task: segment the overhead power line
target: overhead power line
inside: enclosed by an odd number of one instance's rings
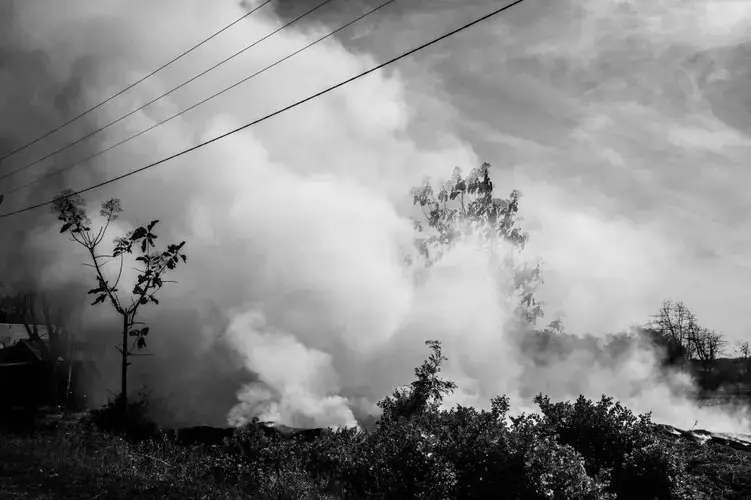
[[[246,18],[258,10],[274,0],[267,0],[234,21],[179,55],[140,79],[130,84],[115,94],[103,101],[88,109],[64,123],[20,147],[5,154],[0,159],[0,164],[6,159],[46,138],[111,101],[154,75],[200,47],[222,33]]]
[[[69,193],[66,197],[70,197],[85,193],[137,174],[204,147],[299,106],[366,76],[424,49],[493,17],[525,1],[526,0],[516,0],[452,31],[412,49],[387,61],[336,84],[274,112],[225,133],[167,157],[111,179],[101,182],[80,190]],[[6,218],[30,211],[53,203],[58,197],[22,209],[0,215],[0,219]]]
[[[306,50],[354,24],[392,3],[397,0],[389,0],[383,3],[333,31],[321,37],[277,61],[223,89],[191,106],[178,112],[163,120],[112,145],[89,156],[59,169],[57,169],[27,183],[7,191],[4,194],[8,196],[55,176],[70,170],[77,166],[104,154],[186,113],[227,92]]]
[[[63,151],[68,149],[101,132],[129,117],[191,83],[196,80],[219,67],[293,24],[319,9],[335,0],[326,0],[306,12],[260,39],[256,41],[186,81],[126,114],[112,121],[75,141],[68,144],[26,165],[1,176],[0,181],[19,173]]]

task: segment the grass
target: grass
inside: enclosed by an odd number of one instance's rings
[[[0,436],[0,499],[38,499],[43,500],[72,499],[214,499],[223,500],[246,499],[327,499],[304,472],[292,469],[259,472],[235,455],[231,455],[219,448],[185,447],[164,440],[134,443],[84,427],[69,425],[52,430],[42,431],[33,436]]]

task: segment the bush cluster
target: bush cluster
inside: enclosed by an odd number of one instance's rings
[[[330,432],[309,447],[307,470],[317,478],[326,478],[346,498],[484,499],[501,496],[511,499],[689,499],[698,497],[690,484],[684,451],[677,445],[668,445],[658,440],[648,415],[637,416],[605,396],[597,403],[581,397],[575,402],[553,403],[540,395],[536,401],[542,413],[508,418],[509,399],[497,397],[489,411],[459,406],[448,411],[426,412],[381,423],[368,433],[348,431]]]
[[[220,447],[182,446],[159,434],[148,417],[146,399],[130,401],[126,421],[122,420],[122,402],[116,399],[95,413],[93,423],[103,432],[125,434],[128,440],[118,437],[112,456],[122,457],[123,470],[149,481],[223,486],[254,494],[256,498],[309,498],[462,500],[496,498],[543,500],[606,500],[615,499],[686,500],[700,498],[687,471],[687,451],[679,444],[662,441],[649,415],[636,415],[607,396],[595,402],[580,396],[575,402],[552,402],[542,394],[534,398],[540,412],[510,417],[510,400],[504,396],[494,398],[486,411],[459,405],[448,410],[440,409],[444,396],[454,390],[454,383],[440,378],[440,367],[444,359],[438,342],[428,342],[432,354],[415,372],[415,381],[378,403],[384,412],[373,429],[326,430],[314,440],[286,438],[256,420],[237,430]],[[82,451],[82,443],[71,447]]]
[[[308,443],[289,441],[263,433],[257,423],[238,431],[228,444],[263,470],[303,472],[327,492],[341,498],[372,499],[412,498],[419,499],[482,499],[501,496],[511,499],[629,499],[698,499],[687,472],[686,454],[681,445],[661,442],[649,415],[636,415],[607,396],[596,402],[580,397],[574,402],[552,402],[541,394],[535,398],[540,413],[509,417],[510,401],[505,396],[492,399],[489,410],[460,406],[447,410],[440,410],[442,398],[456,387],[439,376],[443,360],[438,342],[430,342],[431,357],[415,370],[416,379],[409,387],[398,390],[380,402],[383,414],[375,427],[367,431],[348,429],[326,432],[315,441]]]

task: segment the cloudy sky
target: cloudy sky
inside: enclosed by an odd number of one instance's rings
[[[455,164],[467,170],[487,160],[500,195],[519,188],[524,195],[521,211],[531,238],[526,254],[543,258],[545,283],[541,291],[549,320],[560,314],[571,332],[601,334],[646,321],[665,298],[684,300],[704,325],[724,332],[731,341],[751,336],[751,310],[747,305],[751,281],[749,180],[744,161],[751,151],[751,94],[745,84],[751,71],[751,4],[728,0],[661,0],[648,3],[624,0],[528,0],[497,17],[355,83],[209,147],[87,195],[92,205],[113,195],[122,198],[127,214],[116,232],[159,217],[168,238],[189,240],[190,264],[179,272],[179,291],[169,292],[179,327],[161,317],[151,317],[179,346],[165,390],[193,409],[206,407],[185,394],[186,383],[211,394],[222,416],[240,398],[233,415],[260,412],[304,418],[302,423],[341,423],[408,376],[424,354],[421,340],[440,335],[460,361],[452,373],[480,394],[519,389],[497,381],[519,376],[521,366],[487,367],[493,358],[513,359],[513,353],[494,341],[508,311],[492,309],[483,272],[462,260],[425,290],[413,290],[398,263],[409,240],[410,188],[427,175],[447,178]],[[120,90],[242,14],[240,2],[75,0],[14,0],[0,6],[0,150],[12,150]],[[3,212],[46,200],[64,187],[81,188],[139,167],[283,107],[498,8],[499,2],[488,0],[399,0],[356,26],[160,128],[61,175],[6,197]],[[88,141],[0,182],[1,193],[70,164],[166,118],[284,56],[379,3],[336,0],[316,14]],[[23,166],[153,99],[317,4],[313,0],[278,0],[215,40],[77,123],[0,163],[0,174]],[[5,280],[60,290],[80,281],[80,256],[58,235],[54,219],[43,209],[0,222]],[[240,356],[193,348],[210,344],[220,330]],[[108,319],[82,306],[79,321],[91,325]],[[282,355],[298,370],[280,370],[263,360]],[[613,388],[582,384],[575,389],[588,392]],[[248,370],[261,376],[262,385],[246,377]]]
[[[490,21],[398,65],[414,102],[425,104],[414,114],[428,135],[436,129],[459,137],[477,156],[499,168],[499,185],[520,188],[526,196],[523,210],[532,236],[530,249],[547,261],[544,298],[562,312],[574,330],[594,331],[619,328],[648,315],[663,298],[684,299],[706,325],[721,330],[734,339],[751,337],[751,311],[746,307],[751,279],[750,228],[751,198],[747,189],[751,173],[746,167],[751,127],[751,95],[747,89],[751,48],[751,7],[742,1],[664,0],[647,4],[625,0],[560,1],[540,0],[525,2]],[[497,1],[405,1],[366,31],[346,41],[360,51],[384,58],[498,7]],[[288,1],[282,11],[293,8],[314,3]]]

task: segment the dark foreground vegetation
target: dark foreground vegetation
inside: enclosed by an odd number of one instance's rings
[[[421,498],[426,499],[743,499],[751,497],[751,453],[738,444],[708,441],[652,423],[648,415],[637,415],[608,398],[556,403],[541,395],[535,399],[541,413],[508,418],[509,402],[505,397],[494,398],[488,411],[458,406],[448,411],[438,409],[443,396],[456,387],[439,376],[442,357],[439,343],[430,341],[431,357],[415,370],[415,380],[379,403],[384,413],[372,430],[312,430],[304,432],[273,428],[256,421],[234,431],[200,428],[177,432],[161,432],[148,420],[145,404],[133,400],[129,403],[127,426],[117,417],[123,413],[115,401],[98,412],[43,420],[31,432],[0,435],[0,499],[180,498],[225,499]]]

